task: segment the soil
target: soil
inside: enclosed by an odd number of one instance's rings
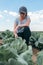
[[[34,65],[36,65],[37,57],[37,53],[40,51],[37,49],[33,48],[33,54],[32,59],[34,63]]]

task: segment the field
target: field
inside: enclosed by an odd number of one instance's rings
[[[3,65],[1,64],[6,65],[13,65],[11,64],[15,65],[43,65],[43,31],[33,31],[31,32],[31,36],[29,42],[29,44],[28,49],[26,44],[24,39],[23,41],[22,38],[18,37],[19,38],[15,38],[13,32],[8,30],[5,31],[1,32],[0,33],[0,65]],[[40,57],[40,61],[39,59]],[[30,46],[30,47],[29,48],[29,46]],[[6,50],[5,51],[5,49],[6,49]],[[20,62],[20,60],[21,60],[21,61]],[[12,62],[13,63],[11,63],[11,62]]]

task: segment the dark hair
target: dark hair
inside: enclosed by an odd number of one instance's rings
[[[27,8],[23,6],[19,8],[19,13],[23,12],[24,14],[25,12],[27,17]]]

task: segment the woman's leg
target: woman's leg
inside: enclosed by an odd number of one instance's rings
[[[18,36],[23,38],[23,33],[21,32],[16,34],[18,35]]]
[[[23,37],[26,41],[26,44],[29,45],[29,39],[31,35],[31,31],[30,31],[29,27],[25,26],[24,29],[23,33]]]
[[[26,44],[29,45],[29,38],[31,35],[31,33],[29,27],[25,26],[23,32],[16,34],[20,37],[23,37],[21,38],[26,40]]]

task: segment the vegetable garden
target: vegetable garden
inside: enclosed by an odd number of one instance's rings
[[[39,50],[39,52],[37,52],[36,56],[37,55],[36,65],[43,65],[43,32],[33,32],[32,31],[31,36],[29,40],[29,44],[28,48],[25,42],[25,40],[20,37],[16,38],[15,37],[12,31],[7,30],[3,32],[0,32],[0,42],[1,40],[0,45],[0,65],[35,65],[35,64],[32,59],[33,53],[33,48]]]

